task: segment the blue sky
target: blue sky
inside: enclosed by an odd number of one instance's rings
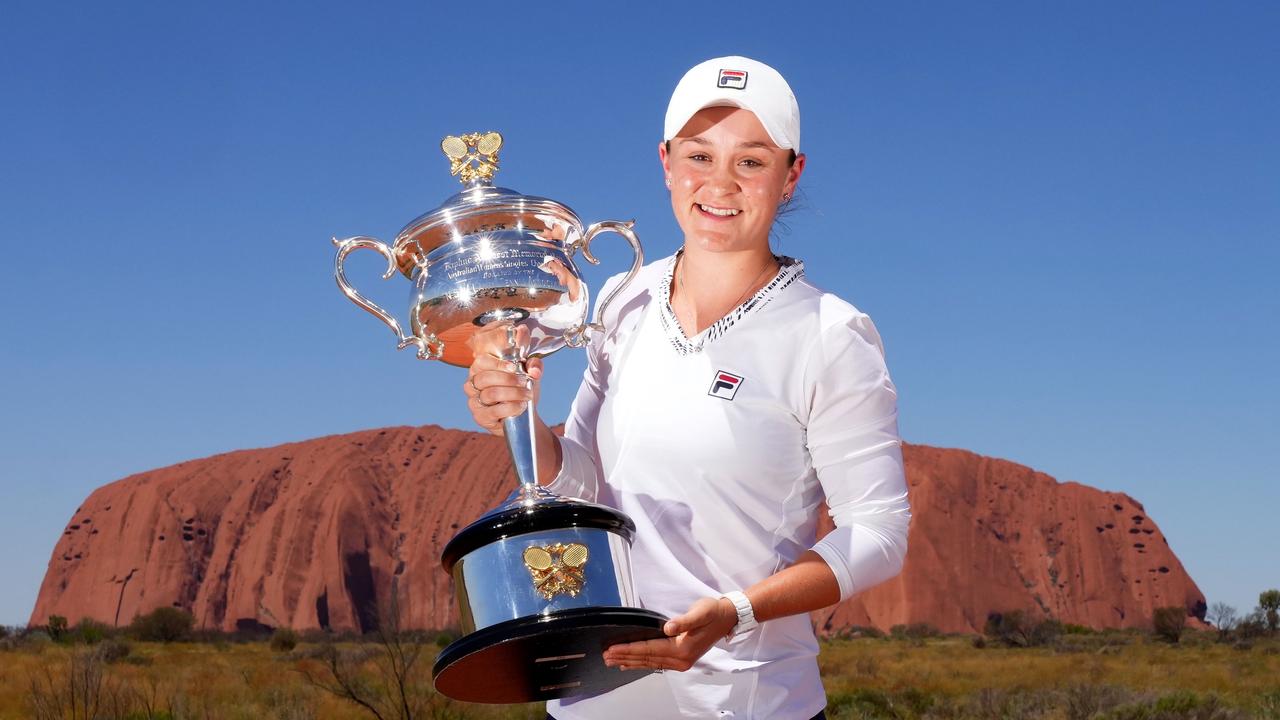
[[[440,5],[394,3],[6,4],[0,37],[0,207],[6,239],[0,327],[0,624],[25,624],[55,541],[82,498],[109,480],[199,456],[397,423],[468,427],[458,371],[395,352],[388,332],[337,293],[329,236],[367,234],[385,239],[456,189],[437,146],[442,135],[495,128],[506,135],[501,185],[566,201],[587,221],[632,218],[651,258],[672,253],[679,241],[655,155],[668,94],[687,66],[716,55],[747,54],[779,67],[799,95],[808,163],[800,205],[776,248],[806,260],[810,277],[873,315],[901,394],[901,429],[908,442],[967,448],[1141,500],[1209,599],[1252,609],[1260,589],[1280,586],[1273,517],[1280,500],[1274,455],[1280,418],[1277,272],[1280,268],[1280,9],[1273,3],[740,3],[703,11],[695,4]],[[542,412],[551,421],[564,417],[584,359],[567,351],[550,358]],[[407,284],[380,280],[376,256],[349,264],[349,276],[375,298],[400,309]],[[588,278],[594,285],[626,263],[620,240]]]

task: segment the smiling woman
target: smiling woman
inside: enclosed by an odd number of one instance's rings
[[[680,252],[644,267],[600,319],[608,331],[592,337],[585,376],[560,439],[537,420],[539,480],[557,493],[603,503],[625,511],[636,523],[633,563],[637,592],[645,608],[667,614],[666,638],[609,647],[603,660],[620,672],[662,669],[606,694],[550,702],[547,713],[556,719],[722,717],[800,720],[822,716],[825,698],[816,660],[818,647],[807,613],[867,589],[899,573],[905,552],[909,512],[897,424],[896,391],[885,366],[880,338],[870,319],[847,302],[808,283],[801,261],[772,253],[768,237],[779,207],[793,196],[807,160],[799,151],[799,109],[789,85],[773,68],[745,57],[722,57],[700,64],[684,75],[671,99],[658,152],[684,241]],[[528,361],[531,388],[508,362],[481,354],[463,386],[476,422],[499,435],[503,418],[521,413],[537,391],[541,361]],[[817,541],[817,508],[825,499],[837,529]],[[612,278],[601,291],[606,296],[620,279]]]
[[[677,288],[671,300],[682,329],[688,336],[695,336],[761,286],[780,267],[768,246],[769,233],[780,202],[789,200],[804,169],[805,158],[775,144],[756,114],[746,109],[720,106],[698,109],[671,139],[659,145],[659,154],[669,182],[673,211],[686,239],[677,268]]]

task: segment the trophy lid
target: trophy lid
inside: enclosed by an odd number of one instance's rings
[[[583,234],[584,228],[576,213],[562,203],[542,197],[524,195],[513,190],[492,185],[492,179],[498,168],[497,152],[502,144],[502,137],[497,131],[445,137],[440,145],[451,163],[451,174],[458,176],[466,188],[447,199],[438,207],[423,214],[403,227],[394,239],[393,248],[398,268],[407,277],[412,277],[414,268],[425,263],[429,253],[450,242],[475,233],[508,230],[531,233],[547,240],[571,241]]]

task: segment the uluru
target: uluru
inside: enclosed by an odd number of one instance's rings
[[[167,605],[191,611],[198,627],[228,631],[280,627],[370,631],[378,622],[377,609],[395,589],[404,626],[437,629],[458,624],[450,579],[439,567],[440,550],[455,532],[506,497],[515,483],[503,440],[478,433],[427,426],[377,429],[213,456],[127,477],[96,489],[76,510],[55,547],[29,622],[42,625],[51,614],[124,626],[136,615]],[[1178,605],[1202,620],[1206,602],[1156,524],[1134,498],[1056,479],[1021,465],[960,450],[903,445],[913,514],[905,569],[898,577],[813,616],[818,629],[828,634],[849,627],[927,623],[945,632],[980,632],[989,614],[1019,609],[1094,628],[1148,626],[1155,608]]]

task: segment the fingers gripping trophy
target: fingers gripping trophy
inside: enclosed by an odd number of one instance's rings
[[[366,236],[336,239],[335,277],[343,294],[391,328],[400,349],[415,347],[418,357],[468,368],[479,354],[487,353],[522,366],[531,358],[544,357],[563,347],[580,347],[604,327],[588,321],[589,291],[572,259],[576,253],[596,265],[589,246],[599,233],[615,232],[630,242],[635,259],[624,281],[602,302],[595,317],[602,318],[610,301],[634,278],[643,262],[642,250],[629,222],[602,221],[585,228],[576,214],[562,203],[493,186],[502,135],[489,132],[446,137],[440,146],[465,189],[405,226],[390,245]],[[639,608],[630,568],[630,548],[636,527],[629,517],[611,508],[553,494],[537,484],[532,402],[521,415],[505,419],[503,429],[520,485],[505,502],[460,531],[444,548],[441,564],[452,576],[464,635],[442,651],[432,671],[437,689],[449,697],[472,702],[505,703],[533,701],[608,690],[644,676],[646,671],[606,669],[600,653],[611,644],[663,636],[664,615]],[[375,250],[387,260],[386,280],[398,271],[411,281],[408,333],[392,314],[360,294],[346,279],[343,267],[348,254],[360,249]]]

